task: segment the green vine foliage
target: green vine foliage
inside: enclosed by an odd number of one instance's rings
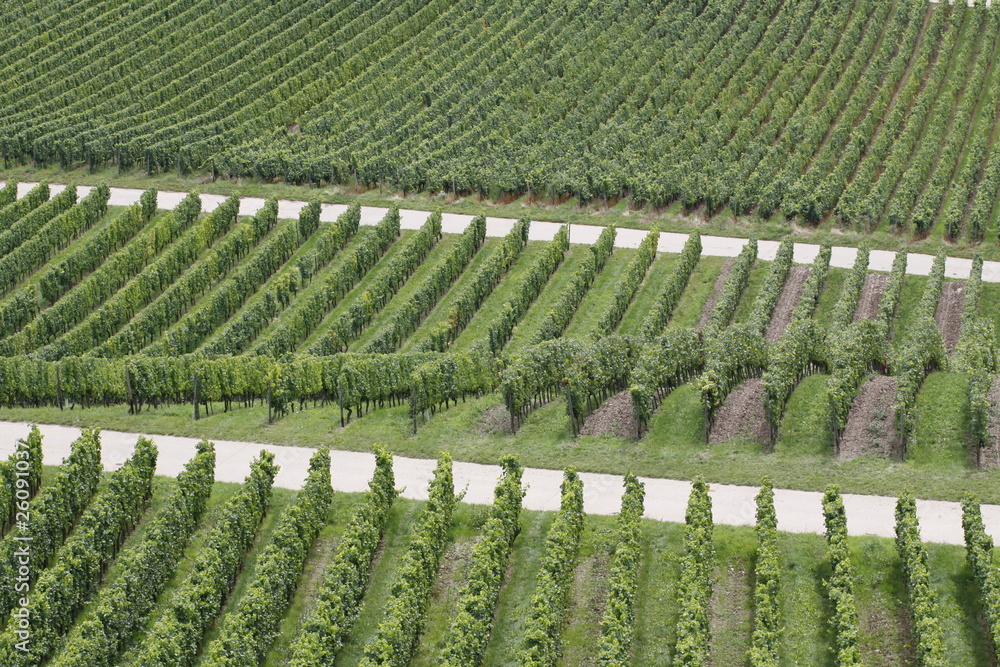
[[[333,322],[328,331],[307,349],[308,353],[320,356],[346,351],[348,345],[358,337],[362,331],[390,300],[420,265],[441,237],[441,211],[435,211],[428,219],[413,238],[408,240],[399,254],[393,258],[387,266],[357,299],[353,300],[347,309]],[[399,210],[393,209],[396,217]]]
[[[445,454],[439,460],[429,490],[429,499],[416,527],[412,541],[400,564],[397,577],[390,590],[386,612],[373,637],[365,647],[361,665],[365,667],[404,667],[410,662],[421,632],[428,602],[442,556],[448,543],[454,507],[457,501],[454,492],[451,457]]]
[[[765,479],[757,496],[756,527],[758,546],[755,564],[754,617],[754,626],[748,658],[751,667],[777,667],[780,663],[780,650],[784,629],[780,599],[782,561],[777,536],[777,521],[775,512],[773,488],[770,480]]]
[[[485,239],[486,229],[486,221],[484,216],[476,216],[452,250],[433,267],[433,271],[423,281],[393,313],[391,317],[374,335],[361,351],[369,353],[386,353],[395,351],[410,334],[419,327],[422,320],[437,304],[439,300],[448,290],[454,281],[463,273],[468,265],[479,251]]]
[[[83,320],[90,313],[130,282],[177,240],[190,237],[190,230],[201,210],[200,198],[192,193],[182,201],[175,211],[160,218],[148,227],[141,204],[132,206],[79,248],[71,249],[65,257],[49,267],[38,279],[38,296],[42,303],[51,304],[44,311],[37,312],[41,304],[33,306],[30,317],[20,318],[18,326],[27,325],[0,343],[0,354],[6,356],[29,353],[51,342]]]
[[[358,232],[360,220],[360,206],[354,205],[338,217],[337,221],[317,232],[315,251],[300,258],[296,266],[287,267],[271,278],[268,284],[233,318],[220,328],[200,350],[207,354],[236,354],[248,349],[254,353],[277,357],[291,351],[311,334],[327,315],[357,283],[395,241],[400,233],[398,211],[394,208],[371,230],[367,230],[345,257],[334,265],[330,263],[338,253]],[[312,289],[304,292],[304,285],[312,280]],[[268,327],[280,313],[282,317]]]
[[[759,332],[762,337],[766,331],[775,307],[780,297],[792,265],[794,246],[794,240],[791,236],[781,242],[774,261],[772,262],[764,283],[755,299],[746,323],[752,329]]]
[[[267,654],[290,604],[311,547],[326,519],[332,499],[330,451],[328,447],[321,447],[311,456],[307,478],[293,504],[280,519],[269,544],[262,550],[256,562],[253,576],[234,610],[226,615],[220,634],[208,647],[202,664],[214,667],[228,666],[239,667],[261,663]]]
[[[498,383],[499,372],[497,360],[489,355],[474,352],[468,353],[452,353],[436,355],[431,359],[416,366],[410,376],[410,416],[416,429],[418,421],[421,417],[428,418],[436,412],[471,396],[479,396],[494,390]]]
[[[701,667],[708,664],[710,640],[709,613],[708,606],[712,591],[712,573],[715,562],[713,535],[712,504],[707,484],[699,478],[694,481],[686,512],[686,525],[684,539],[684,550],[680,560],[680,576],[677,588],[678,621],[674,657],[674,664],[690,667]]]
[[[41,573],[28,598],[28,606],[31,610],[30,640],[26,650],[18,649],[17,620],[12,616],[0,637],[0,655],[5,665],[29,667],[40,664],[50,655],[59,640],[72,626],[78,613],[101,582],[102,575],[123,542],[138,522],[152,494],[152,484],[158,451],[149,439],[139,438],[131,458],[118,470],[111,475],[107,486],[87,507],[76,528],[64,544],[54,555],[52,565]]]
[[[566,470],[561,487],[561,505],[546,538],[545,550],[535,589],[531,601],[531,609],[525,623],[523,644],[517,656],[517,662],[520,667],[556,667],[563,652],[562,630],[565,620],[581,536],[584,524],[583,503],[583,484],[574,470]]]
[[[120,574],[114,581],[99,588],[92,604],[94,611],[75,626],[50,664],[62,667],[113,667],[134,633],[145,625],[156,604],[157,598],[174,573],[190,537],[203,514],[214,483],[215,453],[213,444],[202,440],[197,446],[197,452],[177,478],[177,489],[168,497],[163,507],[151,520],[140,542],[120,555],[117,567]]]
[[[47,263],[51,257],[92,227],[106,214],[110,189],[102,185],[95,188],[81,201],[66,208],[70,200],[75,200],[75,188],[69,187],[50,201],[51,208],[46,209],[48,204],[38,209],[40,227],[35,231],[21,230],[25,234],[16,240],[17,244],[0,261],[0,295],[8,293],[17,283]],[[35,214],[25,217],[26,222]],[[43,219],[46,215],[51,216],[48,220]]]
[[[741,296],[749,280],[751,271],[757,258],[758,245],[756,238],[751,238],[744,246],[734,263],[732,269],[714,305],[704,329],[705,338],[715,338],[731,321],[734,315]]]
[[[657,295],[655,300],[641,325],[639,335],[644,338],[651,339],[661,334],[677,305],[695,267],[700,259],[702,250],[701,238],[699,232],[692,232],[685,244],[675,267]]]
[[[0,543],[0,581],[13,582],[17,579],[19,560],[15,555],[22,541],[30,541],[31,547],[28,557],[28,585],[32,585],[45,569],[49,561],[77,523],[77,519],[90,501],[100,482],[102,474],[100,436],[97,430],[85,429],[80,437],[72,443],[70,455],[65,459],[53,480],[44,486],[30,505],[30,520],[25,527],[15,527]],[[15,607],[20,595],[14,586],[2,586],[0,590],[0,617],[6,617]]]
[[[564,224],[559,230],[552,241],[541,255],[528,270],[509,300],[503,304],[489,328],[487,338],[489,349],[492,354],[497,355],[501,352],[511,338],[514,328],[537,298],[555,271],[562,262],[569,245],[569,226]]]
[[[1000,650],[1000,571],[993,562],[994,544],[992,539],[987,533],[983,522],[980,504],[973,497],[967,497],[962,500],[963,516],[962,521],[966,546],[966,558],[978,591],[987,634],[994,651]]]
[[[197,659],[204,635],[217,616],[235,580],[248,549],[252,546],[257,529],[269,504],[273,481],[278,469],[270,452],[263,450],[251,466],[251,471],[243,485],[221,508],[214,526],[196,557],[190,572],[178,585],[158,619],[145,635],[136,654],[136,663],[144,665],[170,665],[179,667],[193,665]]]
[[[564,289],[531,338],[529,344],[538,344],[560,336],[573,316],[596,277],[604,267],[613,250],[616,228],[612,225],[604,228],[597,242],[590,248],[591,252],[571,276],[569,283]]]
[[[631,375],[630,392],[634,414],[638,425],[639,435],[647,428],[653,412],[666,395],[675,388],[688,381],[703,369],[704,359],[703,341],[696,331],[689,329],[670,329],[665,334],[647,342],[643,347]]]
[[[43,182],[31,189],[25,197],[17,200],[13,200],[8,204],[0,208],[0,235],[8,234],[20,221],[50,200],[51,192],[48,184]],[[16,182],[7,187],[13,186],[16,194]],[[72,192],[75,201],[75,188]]]
[[[635,631],[635,601],[642,558],[641,525],[645,492],[643,484],[633,475],[627,473],[624,480],[625,489],[622,499],[622,506],[618,516],[616,541],[608,578],[608,593],[601,623],[601,631],[597,649],[597,664],[603,667],[626,667],[632,664],[631,653]]]
[[[444,667],[463,667],[482,664],[489,639],[496,606],[509,563],[514,541],[520,530],[519,516],[525,491],[521,483],[523,468],[512,458],[506,456],[501,463],[502,473],[495,490],[494,502],[482,531],[482,537],[473,550],[468,573],[468,582],[459,593],[459,597],[438,663]]]
[[[15,518],[15,514],[27,510],[30,500],[34,498],[41,486],[42,470],[42,437],[37,425],[32,425],[26,438],[18,440],[14,451],[7,460],[0,461],[0,536],[11,525]]]
[[[574,435],[578,435],[588,415],[598,408],[611,396],[629,388],[632,371],[643,348],[642,340],[636,337],[614,335],[600,338],[586,344],[583,350],[576,354],[566,371],[564,381],[567,391],[567,406]]]
[[[654,225],[640,244],[636,254],[626,267],[622,275],[616,284],[607,308],[599,320],[596,328],[599,335],[607,335],[614,332],[628,308],[632,300],[643,281],[656,255],[660,235],[658,227]]]
[[[316,595],[316,604],[305,620],[290,648],[289,667],[321,667],[332,664],[349,636],[360,609],[369,582],[371,567],[393,503],[397,495],[392,467],[392,456],[381,448],[376,448],[376,469],[364,501],[352,518],[338,544],[337,554],[324,573]]]
[[[931,585],[930,574],[927,564],[927,552],[921,540],[916,510],[916,502],[912,494],[906,493],[899,498],[896,507],[896,542],[908,594],[909,610],[912,620],[917,662],[924,667],[942,667],[950,663],[947,659],[937,600]]]
[[[884,330],[877,321],[863,319],[848,326],[837,335],[827,341],[829,352],[831,376],[827,383],[826,394],[831,407],[831,417],[836,440],[846,426],[847,420],[854,397],[870,372],[887,370],[888,346]]]
[[[236,310],[238,298],[234,297],[228,283],[218,284],[232,269],[235,280],[246,280],[247,270],[258,275],[250,281],[259,283],[264,272],[269,273],[295,250],[299,233],[293,224],[287,224],[275,234],[271,234],[277,223],[277,199],[270,199],[253,219],[241,223],[208,250],[172,284],[133,317],[116,333],[106,341],[96,346],[89,355],[117,357],[138,353],[169,329],[178,319],[208,291],[213,291],[207,300],[210,308],[214,300],[216,311],[208,314],[208,322],[201,324],[201,331],[206,332],[224,316]],[[270,239],[259,252],[252,252],[268,234]],[[225,308],[220,308],[218,298],[230,301]],[[243,288],[244,296],[252,290],[252,285]],[[192,342],[185,349],[195,346]],[[231,215],[228,211],[221,215]]]
[[[831,613],[831,622],[835,646],[835,659],[837,667],[859,667],[863,664],[859,644],[859,621],[853,586],[853,570],[850,559],[845,510],[840,492],[834,484],[827,488],[823,498],[823,509],[825,520],[831,575],[824,583],[830,603]]]
[[[464,286],[448,309],[446,319],[429,331],[419,347],[422,351],[445,351],[469,323],[482,304],[504,277],[527,243],[530,221],[526,218],[521,218],[504,238],[496,252],[485,259],[469,283]]]
[[[870,252],[866,245],[858,248],[857,256],[853,265],[845,280],[831,317],[830,336],[834,335],[851,323],[859,301],[867,274]]]

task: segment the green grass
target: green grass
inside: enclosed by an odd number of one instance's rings
[[[934,372],[927,377],[918,395],[916,411],[917,419],[911,438],[907,445],[906,458],[916,464],[933,466],[942,469],[952,468],[959,472],[973,461],[969,431],[968,376],[961,373]]]
[[[721,258],[702,256],[694,269],[680,300],[668,323],[668,328],[679,327],[697,327],[706,303],[714,290],[714,284],[720,273],[725,259]]]
[[[532,597],[545,549],[545,538],[555,515],[551,513],[529,512],[521,515],[521,530],[513,546],[511,562],[517,566],[509,566],[503,589],[499,598],[492,632],[485,659],[485,664],[501,667],[517,667],[517,653],[522,646],[526,623],[530,617]]]
[[[798,384],[790,397],[783,416],[774,448],[775,452],[784,455],[818,457],[831,454],[833,450],[833,433],[830,426],[829,404],[826,399],[826,387],[830,376],[820,374],[806,377]]]
[[[739,300],[733,319],[733,323],[740,324],[745,322],[750,314],[757,296],[761,289],[772,266],[772,262],[767,262],[758,260],[751,270],[748,282]]]
[[[353,629],[345,645],[338,655],[334,666],[343,667],[357,665],[363,657],[364,647],[375,634],[377,627],[383,616],[399,562],[408,547],[411,533],[415,526],[422,504],[397,500],[389,514],[385,535],[376,558],[368,590]]]
[[[427,332],[433,329],[436,325],[447,321],[450,307],[454,304],[465,287],[471,283],[479,269],[485,260],[500,251],[501,239],[487,239],[468,265],[465,270],[449,288],[437,305],[425,318],[418,329],[405,342],[399,350],[404,352],[412,351],[427,338]]]
[[[632,302],[623,317],[617,330],[618,334],[629,335],[638,334],[642,323],[644,319],[650,311],[666,280],[672,275],[678,256],[669,254],[659,254],[650,267],[643,282],[637,291]]]
[[[545,287],[519,323],[514,329],[512,337],[507,347],[508,350],[515,351],[526,346],[549,313],[563,297],[564,292],[577,269],[591,252],[588,246],[574,245],[568,250],[562,263],[551,276]]]
[[[363,496],[356,494],[338,493],[334,495],[326,525],[322,528],[311,549],[297,589],[278,635],[264,664],[276,667],[287,663],[290,656],[289,649],[307,615],[313,610],[321,581],[328,565],[333,561],[338,549],[339,541],[350,520],[354,515]]]
[[[830,327],[834,309],[842,291],[844,282],[849,274],[849,269],[830,268],[825,281],[814,311],[813,316],[819,326],[824,329]]]
[[[440,663],[439,657],[447,643],[448,633],[462,587],[467,583],[472,551],[477,541],[479,530],[488,518],[488,507],[463,505],[456,506],[449,544],[442,559],[437,580],[433,588],[427,611],[427,620],[423,628],[417,650],[409,665],[416,667],[432,667]]]
[[[502,281],[484,301],[477,312],[456,339],[450,349],[455,350],[466,350],[478,341],[487,339],[489,330],[496,316],[518,288],[527,273],[547,246],[546,242],[528,242]]]
[[[896,315],[892,330],[892,342],[894,346],[898,346],[905,341],[910,330],[917,319],[917,312],[928,278],[924,276],[906,275],[904,280]]]
[[[428,253],[425,259],[398,290],[390,301],[373,318],[361,334],[350,346],[352,353],[363,349],[364,345],[368,343],[384,325],[391,321],[395,314],[404,307],[410,297],[422,287],[424,282],[437,268],[458,242],[460,235],[454,234],[445,234]]]
[[[633,249],[616,248],[612,257],[597,276],[575,312],[563,335],[568,338],[581,338],[596,330],[597,325],[612,302],[613,295],[620,278],[630,262],[638,251]]]

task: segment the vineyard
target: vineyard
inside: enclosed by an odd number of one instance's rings
[[[766,262],[753,239],[732,259],[703,256],[697,232],[678,254],[658,254],[655,227],[636,248],[615,248],[616,228],[605,228],[593,246],[571,245],[566,226],[550,241],[528,241],[529,222],[521,219],[503,236],[486,237],[486,220],[479,216],[460,234],[443,234],[441,214],[431,214],[418,230],[403,230],[395,207],[375,225],[361,225],[357,205],[332,222],[320,222],[318,203],[306,205],[298,220],[279,220],[274,199],[252,217],[240,217],[235,196],[205,214],[195,193],[170,212],[157,209],[157,191],[149,189],[134,206],[107,208],[108,188],[95,188],[78,201],[73,186],[53,197],[43,183],[19,200],[14,182],[0,190],[0,248],[8,247],[0,273],[0,399],[3,418],[66,422],[113,420],[145,429],[162,417],[165,431],[208,435],[239,422],[252,429],[319,423],[324,441],[351,450],[382,438],[397,452],[427,456],[420,433],[444,429],[457,457],[494,463],[501,455],[476,453],[475,444],[489,442],[491,452],[511,447],[526,464],[545,466],[558,447],[532,451],[541,428],[558,440],[619,442],[630,448],[610,470],[624,472],[636,465],[653,474],[636,443],[686,458],[704,446],[746,447],[792,460],[802,452],[843,462],[878,460],[944,466],[957,474],[1000,466],[996,333],[1000,320],[1000,287],[982,280],[982,260],[975,258],[969,280],[946,280],[944,256],[937,257],[927,277],[906,274],[907,254],[899,252],[889,274],[868,271],[869,251],[861,248],[851,269],[830,268],[831,247],[822,246],[811,265],[794,265],[791,238]],[[591,467],[594,460],[568,453],[559,463]],[[963,488],[993,501],[993,491],[971,485]]]
[[[708,484],[695,480],[683,525],[643,520],[644,483],[628,474],[617,518],[583,514],[583,481],[572,469],[564,472],[558,512],[523,511],[522,466],[505,458],[491,505],[460,504],[448,455],[439,458],[423,502],[398,498],[391,454],[377,449],[373,476],[364,495],[332,492],[329,449],[315,450],[299,492],[273,486],[278,467],[266,449],[253,461],[243,484],[215,482],[216,450],[203,440],[176,479],[153,476],[159,451],[152,441],[140,437],[127,461],[115,472],[101,473],[101,432],[85,429],[60,467],[18,464],[41,461],[42,437],[35,428],[0,467],[0,476],[22,475],[24,493],[3,501],[0,549],[10,557],[24,540],[32,540],[31,566],[22,572],[5,557],[4,581],[24,581],[23,600],[3,592],[0,652],[4,665],[294,665],[518,665],[754,665],[990,665],[997,645],[997,568],[978,502],[968,497],[962,506],[965,547],[922,543],[912,495],[903,494],[896,505],[896,539],[847,537],[842,495],[831,485],[822,499],[827,536],[778,533],[772,487],[766,479],[756,497],[756,528],[714,525]]]
[[[59,3],[18,0],[0,8],[0,72],[8,83],[0,94],[0,149],[5,169],[19,167],[190,174],[438,192],[545,201],[629,201],[636,204],[770,216],[778,212],[807,226],[829,218],[844,228],[866,232],[878,229],[972,243],[997,238],[1000,161],[997,126],[1000,115],[1000,13],[994,8],[909,0],[731,0],[680,2],[584,2],[402,0],[217,3],[206,0],[162,0],[123,6],[104,0]]]

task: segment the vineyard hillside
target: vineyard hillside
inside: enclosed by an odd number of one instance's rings
[[[663,0],[656,2],[381,0],[211,2],[207,0],[171,0],[123,5],[100,0],[71,3],[16,0],[0,7],[0,73],[7,82],[0,94],[0,148],[5,170],[22,168],[188,174],[450,193],[550,202],[627,200],[636,206],[679,204],[688,212],[782,215],[807,227],[826,219],[859,232],[887,231],[975,244],[996,238],[1000,169],[997,123],[1000,118],[1000,9],[910,0]]]

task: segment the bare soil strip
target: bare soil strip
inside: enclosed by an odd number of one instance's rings
[[[801,299],[807,279],[811,271],[809,266],[793,266],[786,280],[780,297],[773,312],[765,337],[767,341],[772,343],[776,342],[791,321],[794,311]]]
[[[585,419],[583,428],[579,431],[581,435],[594,436],[612,435],[627,438],[632,438],[636,436],[638,427],[634,415],[630,392],[626,390],[614,395]]]
[[[709,444],[719,444],[737,438],[749,439],[762,444],[767,444],[770,439],[770,432],[763,404],[763,386],[760,378],[753,378],[745,382],[729,394],[724,403],[719,409],[709,434]]]
[[[719,295],[722,291],[731,271],[735,261],[734,259],[730,258],[725,260],[713,288],[712,292],[704,305],[698,325],[698,331],[703,330],[710,318],[716,301]]]
[[[499,405],[486,410],[481,414],[480,419],[476,427],[477,432],[484,434],[497,433],[513,433],[512,428],[510,414],[505,405]]]
[[[878,375],[863,384],[853,402],[850,414],[840,444],[840,458],[846,460],[865,455],[873,455],[889,458],[898,458],[901,451],[901,440],[896,428],[894,407],[897,384],[895,377]]]
[[[866,277],[858,303],[852,321],[856,322],[863,319],[874,319],[877,315],[880,301],[888,280],[888,275],[880,273],[868,273]]]
[[[988,428],[990,443],[981,450],[981,465],[985,468],[1000,468],[1000,377],[994,381],[988,396],[991,406]]]
[[[953,351],[959,340],[962,314],[964,305],[965,287],[964,283],[953,281],[947,281],[943,283],[941,297],[936,311],[935,318],[937,325],[941,332],[946,349],[949,353]]]

